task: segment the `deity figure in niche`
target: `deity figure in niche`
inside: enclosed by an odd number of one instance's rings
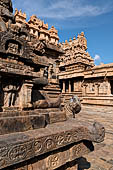
[[[14,106],[17,99],[18,95],[19,86],[11,84],[9,85],[8,85],[3,88],[4,94],[4,105],[5,107],[9,107]]]

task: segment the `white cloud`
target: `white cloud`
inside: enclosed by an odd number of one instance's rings
[[[96,54],[94,58],[95,65],[100,65],[101,63],[101,59],[100,55]]]
[[[24,0],[26,1],[21,0],[17,1],[13,0],[14,4],[20,7],[21,5],[21,8],[25,9],[25,12],[29,13],[29,15],[31,15],[35,13],[37,16],[42,17],[57,19],[65,19],[73,17],[77,17],[92,16],[97,16],[108,12],[112,10],[113,8],[113,4],[112,4],[108,2],[107,4],[105,3],[101,3],[101,5],[97,3],[97,4],[92,3],[88,0],[51,0],[31,0]],[[103,0],[99,0],[101,1]]]
[[[97,53],[94,58],[95,61],[98,60],[100,61],[101,59],[99,55]]]

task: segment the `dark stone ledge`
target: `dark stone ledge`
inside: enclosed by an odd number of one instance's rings
[[[86,140],[94,142],[100,142],[104,140],[105,131],[103,127],[103,126],[98,123],[96,123],[92,124],[94,125],[77,122],[76,120],[68,120],[68,121],[49,125],[45,128],[34,130],[30,130],[26,132],[14,133],[13,134],[0,136],[0,169],[16,164],[35,157],[63,147],[67,146],[76,142],[79,142],[83,140]]]

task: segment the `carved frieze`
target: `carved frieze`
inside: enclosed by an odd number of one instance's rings
[[[0,162],[1,166],[0,168],[6,167],[6,166],[20,162],[24,160],[30,159],[31,157],[38,156],[47,152],[49,152],[55,150],[73,143],[78,142],[84,140],[96,141],[99,142],[103,140],[105,132],[103,126],[100,126],[102,125],[96,123],[92,126],[88,128],[81,126],[73,128],[75,123],[73,121],[72,126],[73,127],[69,130],[65,130],[65,126],[63,129],[62,127],[62,132],[56,132],[52,134],[48,133],[48,131],[46,132],[47,134],[45,137],[44,132],[48,129],[45,129],[41,130],[42,136],[43,137],[35,137],[35,138],[32,136],[38,136],[38,135],[40,132],[40,130],[32,131],[32,134],[26,133],[20,134],[22,141],[20,140],[18,141],[16,136],[13,136],[13,133],[12,136],[12,140],[9,141],[9,137],[7,135],[6,139],[4,139],[0,138]],[[73,155],[76,155],[78,158],[83,152],[83,151],[79,145],[76,149],[76,147],[73,148],[72,154],[72,160],[74,156]],[[59,158],[56,157],[52,158],[48,160],[53,162],[48,164],[53,166],[56,165]],[[26,135],[26,139],[27,141],[23,142],[24,136],[22,135]],[[31,138],[30,140],[27,140],[27,137],[28,139],[30,134]],[[5,140],[7,144],[5,145],[3,141]],[[10,144],[7,143],[11,142],[10,143]],[[15,140],[15,144],[14,142]]]
[[[43,43],[40,41],[33,41],[32,43],[26,40],[22,37],[22,35],[21,37],[19,32],[16,32],[16,34],[10,30],[11,31],[4,32],[0,32],[0,52],[4,53],[5,54],[9,54],[9,53],[14,56],[16,55],[17,56],[21,58],[23,58],[27,59],[27,61],[31,60],[33,62],[33,59],[35,55],[36,59],[34,59],[34,61],[36,61],[38,57],[39,62],[44,63],[42,62],[47,63],[47,58],[46,61],[44,57],[40,58],[38,56],[37,52],[40,52],[42,55],[45,51],[45,47],[44,43]]]
[[[39,77],[39,73],[33,72],[32,68],[31,67],[22,65],[17,62],[17,63],[10,62],[3,60],[5,61],[0,61],[0,72],[13,73],[11,74],[25,75],[37,77]]]

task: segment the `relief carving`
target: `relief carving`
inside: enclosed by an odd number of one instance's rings
[[[73,140],[72,135],[71,133],[67,133],[65,136],[65,142],[68,143],[72,142],[72,138]]]
[[[51,168],[56,168],[59,164],[59,159],[58,154],[54,155],[51,155],[48,159],[48,166],[51,170]]]
[[[3,88],[4,94],[4,106],[7,107],[14,106],[17,99],[18,91],[20,88],[19,86],[11,84],[8,85],[7,85]]]
[[[35,152],[38,153],[43,149],[43,144],[41,140],[36,140],[34,145],[35,149]]]
[[[80,144],[76,146],[74,146],[73,151],[74,156],[75,156],[79,157],[82,152],[83,147],[82,149],[81,144]]]
[[[0,156],[3,157],[7,156],[8,150],[8,148],[4,146],[5,147],[0,147]]]
[[[61,145],[65,143],[64,142],[65,138],[64,140],[64,135],[61,135],[56,137],[57,145]]]
[[[3,157],[0,157],[0,158],[0,167],[3,167],[5,164],[5,160],[1,158]]]
[[[19,52],[19,48],[18,44],[9,43],[8,46],[7,52],[9,53],[18,54]]]
[[[11,161],[15,161],[15,162],[26,158],[27,154],[27,146],[25,145],[19,145],[14,147],[9,151],[8,156],[9,154],[9,158]]]
[[[46,149],[49,150],[55,147],[55,143],[54,143],[53,139],[47,139],[45,142]]]

